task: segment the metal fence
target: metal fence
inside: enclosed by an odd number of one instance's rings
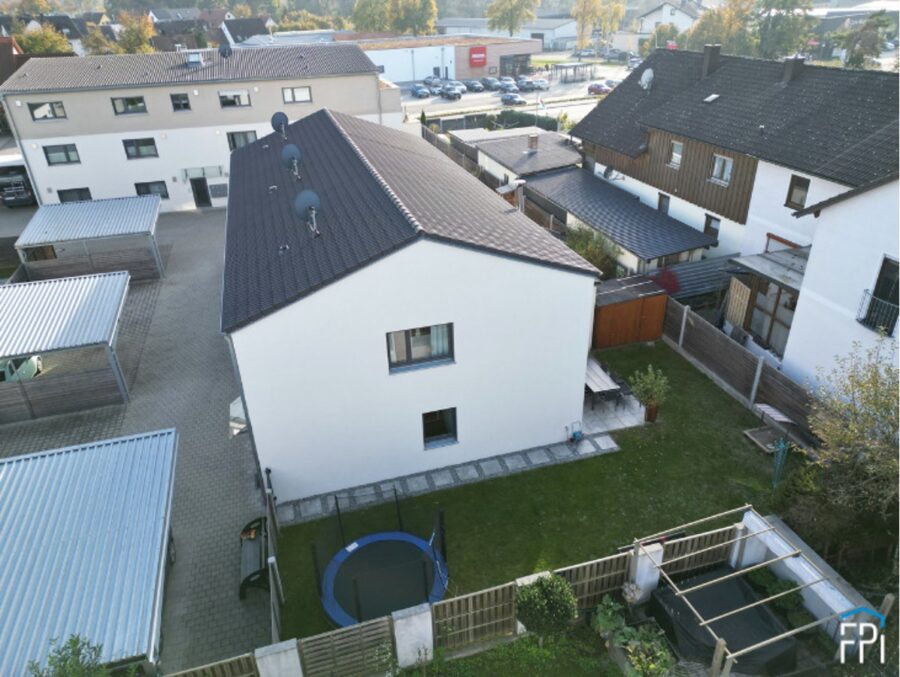
[[[299,640],[298,644],[304,677],[331,677],[336,675],[351,677],[386,673],[395,656],[395,648],[393,642],[393,627],[391,617],[383,617],[355,625]]]

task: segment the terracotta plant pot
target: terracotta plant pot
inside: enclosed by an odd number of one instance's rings
[[[645,421],[652,423],[656,421],[658,413],[658,405],[654,404],[649,404],[645,406]]]

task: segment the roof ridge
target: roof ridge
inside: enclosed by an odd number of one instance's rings
[[[416,233],[423,233],[425,229],[374,166],[351,137],[331,110],[323,107],[323,111],[333,123],[341,135],[369,172],[387,194],[407,221],[413,228]]]

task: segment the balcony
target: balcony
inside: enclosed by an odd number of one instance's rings
[[[893,336],[900,312],[898,305],[874,296],[870,290],[864,290],[857,315],[857,320],[866,327],[876,331],[882,330],[886,332],[887,336]]]

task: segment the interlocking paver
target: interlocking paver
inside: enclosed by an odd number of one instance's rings
[[[477,470],[474,465],[460,465],[455,468],[456,473],[461,481],[470,481],[478,479],[479,475]]]
[[[497,459],[490,459],[478,463],[485,477],[493,476],[501,473],[504,470]]]
[[[417,476],[406,478],[406,485],[409,491],[414,493],[419,492],[427,491],[429,487],[426,475],[419,475]]]
[[[534,449],[526,452],[526,454],[530,462],[534,465],[538,465],[546,463],[550,461],[550,457],[546,449]]]
[[[439,488],[452,485],[454,483],[454,479],[450,470],[448,469],[444,469],[442,470],[431,472],[431,476],[434,486]]]
[[[523,456],[516,453],[505,455],[502,459],[508,470],[513,471],[523,469],[527,467],[527,463]]]

